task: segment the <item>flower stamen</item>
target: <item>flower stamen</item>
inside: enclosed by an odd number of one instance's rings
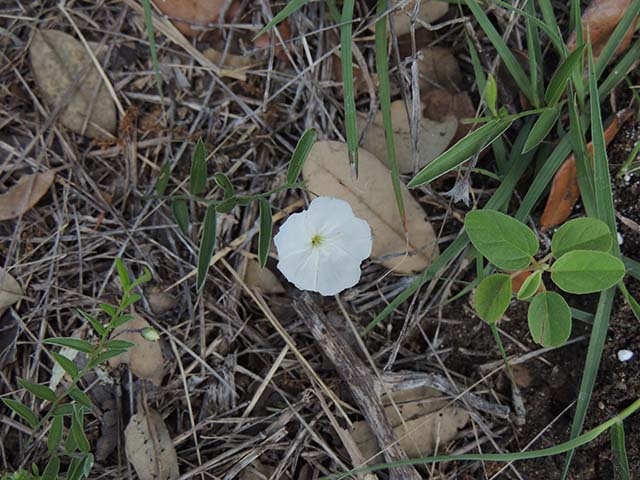
[[[311,238],[311,243],[312,247],[318,247],[323,243],[323,239],[321,235],[319,234],[314,234]]]

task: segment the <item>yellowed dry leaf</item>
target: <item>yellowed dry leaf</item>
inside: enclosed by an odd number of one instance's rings
[[[396,157],[400,173],[411,173],[423,167],[445,151],[456,133],[458,126],[458,121],[452,114],[440,122],[427,118],[421,118],[418,139],[418,165],[414,165],[412,153],[412,143],[409,119],[402,99],[391,103],[391,111]],[[386,139],[381,112],[379,110],[373,122],[367,130],[362,147],[374,155],[384,163],[388,165]],[[366,127],[366,116],[358,114],[357,121],[359,133]]]
[[[422,49],[422,58],[418,63],[420,78],[420,85],[423,90],[440,87],[448,90],[455,91],[457,85],[462,84],[462,74],[457,60],[450,49],[436,46]]]
[[[117,122],[115,105],[109,93],[84,46],[69,34],[54,30],[41,30],[35,32],[30,48],[31,63],[36,84],[52,111],[71,94],[71,97],[59,116],[61,123],[74,132],[84,134],[92,138],[106,137],[104,132],[115,133]]]
[[[318,141],[313,147],[303,168],[303,174],[310,191],[318,195],[339,198],[348,202],[357,216],[369,222],[373,236],[372,257],[397,273],[411,273],[424,270],[438,255],[435,231],[432,226],[425,218],[425,212],[411,195],[406,187],[402,184],[402,193],[406,211],[408,234],[408,246],[405,238],[405,234],[395,200],[389,169],[372,154],[363,149],[359,149],[359,175],[357,180],[352,179],[346,144],[333,141]]]
[[[436,391],[428,388],[420,388],[413,390],[394,392],[392,396],[400,413],[400,417],[391,402],[386,401],[385,412],[396,435],[400,440],[400,445],[410,458],[414,458],[433,454],[436,446],[442,447],[454,439],[459,430],[466,425],[469,419],[468,413],[461,409],[454,407],[446,406],[449,402]],[[366,422],[361,421],[354,423],[353,437],[367,459],[379,451],[376,438]]]
[[[167,428],[160,414],[151,408],[145,413],[142,409],[131,418],[125,430],[125,447],[128,460],[133,466],[140,480],[174,480],[180,477],[177,454]]]
[[[0,267],[0,317],[7,308],[17,302],[23,296],[23,291],[16,279],[5,270],[4,268]]]
[[[247,266],[245,276],[245,283],[251,288],[257,288],[266,294],[280,294],[285,292],[285,289],[274,273],[266,267],[261,269],[258,260],[251,258],[247,260]]]
[[[228,68],[247,68],[256,64],[256,59],[250,56],[237,55],[228,53],[224,56],[224,64],[222,64],[223,57],[223,53],[213,48],[207,48],[202,53],[209,61],[221,67]]]
[[[150,381],[155,385],[160,386],[164,373],[162,352],[160,343],[149,341],[142,337],[140,330],[151,326],[143,317],[134,314],[134,318],[114,331],[113,338],[130,342],[137,344],[136,345],[120,355],[109,360],[109,365],[114,368],[125,362],[134,374],[140,378],[146,379]]]
[[[25,175],[20,178],[17,183],[6,192],[0,196],[0,221],[12,219],[21,216],[35,206],[48,190],[53,182],[55,174],[49,170],[48,172]]]

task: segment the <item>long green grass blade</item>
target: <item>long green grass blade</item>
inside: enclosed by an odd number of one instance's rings
[[[353,175],[357,178],[358,164],[358,134],[356,120],[356,109],[355,105],[353,71],[352,36],[353,31],[352,24],[354,9],[354,0],[345,0],[343,4],[340,32],[342,77],[343,81],[345,119],[345,126],[349,160]]]
[[[565,92],[569,78],[577,65],[582,65],[583,59],[584,46],[581,46],[569,55],[560,65],[550,80],[545,95],[545,100],[549,106],[557,103]]]
[[[624,425],[622,421],[617,421],[611,426],[610,430],[612,453],[614,461],[614,480],[628,480],[631,478],[627,452],[625,442],[625,436]]]
[[[259,204],[260,225],[259,234],[258,256],[259,258],[260,267],[264,268],[266,264],[270,250],[272,234],[272,215],[271,206],[268,200],[264,198],[261,198]]]
[[[542,95],[544,74],[542,57],[541,44],[537,23],[532,20],[536,14],[534,1],[531,0],[526,3],[525,9],[528,14],[525,18],[527,45],[527,50],[529,53],[529,72],[530,84],[532,87],[532,103],[535,108],[540,107]]]
[[[581,197],[586,211],[589,216],[596,216],[596,203],[594,191],[593,174],[593,167],[590,155],[587,148],[584,131],[578,112],[577,100],[573,94],[569,98],[570,127],[569,134],[572,145],[573,153],[576,164],[577,174]]]
[[[377,18],[375,26],[375,32],[376,68],[379,79],[379,94],[387,147],[387,156],[388,162],[391,168],[391,178],[396,202],[402,223],[406,231],[406,218],[398,167],[395,151],[394,133],[391,115],[391,106],[389,78],[389,72],[387,48],[387,18],[384,14],[388,6],[388,0],[378,0],[377,5]]]
[[[539,145],[546,137],[557,121],[560,115],[561,105],[556,104],[556,105],[548,108],[541,114],[534,125],[523,149],[522,153],[526,153]]]
[[[296,11],[306,4],[310,0],[290,0],[282,10],[276,14],[270,22],[254,36],[254,40],[258,37],[271,29],[281,22],[286,19]]]

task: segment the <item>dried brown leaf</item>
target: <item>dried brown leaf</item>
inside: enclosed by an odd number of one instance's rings
[[[10,306],[17,302],[23,296],[23,290],[15,278],[7,272],[4,268],[0,267],[0,315]]]
[[[429,47],[422,50],[422,58],[418,63],[420,78],[420,85],[423,90],[428,90],[432,88],[442,88],[454,92],[458,89],[456,87],[462,83],[462,74],[457,60],[453,54],[452,50],[448,48],[435,46],[437,47]]]
[[[117,125],[115,105],[109,93],[84,46],[69,34],[54,30],[35,31],[30,48],[31,65],[36,83],[51,109],[55,108],[71,94],[71,97],[59,116],[61,123],[74,132],[84,134],[92,138],[100,138],[105,137],[104,131],[114,134]]]
[[[0,196],[0,221],[16,218],[22,215],[34,207],[37,203],[45,194],[54,181],[55,174],[49,170],[48,172],[25,175],[20,178],[19,181],[6,192]]]
[[[458,128],[451,142],[452,143],[456,142],[467,134],[474,128],[474,124],[464,122],[465,119],[470,119],[476,117],[476,110],[467,92],[452,93],[443,89],[432,89],[425,95],[425,105],[424,112],[425,116],[437,121],[442,121],[446,118],[453,115],[458,121]]]
[[[141,409],[131,419],[125,430],[125,444],[127,457],[141,480],[175,480],[180,476],[176,451],[167,428],[160,414],[153,409],[149,409],[145,412]]]
[[[155,4],[161,12],[165,14],[180,31],[184,34],[191,37],[196,37],[211,29],[211,24],[220,23],[220,16],[224,7],[230,3],[228,0],[154,0]]]
[[[354,180],[351,175],[346,144],[333,141],[319,141],[314,145],[304,166],[303,173],[310,191],[319,195],[339,198],[348,202],[357,216],[369,222],[373,237],[372,256],[388,268],[398,273],[411,273],[424,270],[438,255],[437,239],[433,227],[425,218],[425,212],[402,184],[402,191],[406,212],[408,235],[408,245],[397,208],[388,168],[372,154],[363,149],[358,150],[360,165],[358,179]]]
[[[143,329],[151,326],[145,319],[138,315],[134,315],[134,318],[114,331],[113,339],[115,338],[137,344],[124,353],[109,360],[109,365],[114,368],[125,362],[134,374],[140,378],[146,379],[158,386],[161,384],[164,373],[164,365],[162,352],[160,343],[146,340],[139,332]]]
[[[426,24],[430,24],[438,20],[448,13],[448,4],[443,1],[421,0],[418,13],[417,18]],[[399,36],[410,33],[411,29],[411,17],[415,2],[404,2],[403,8],[395,11],[393,15],[394,25],[396,32]],[[422,24],[417,21],[415,25],[416,30],[422,28]],[[400,0],[395,0],[391,3],[395,4],[400,3]]]
[[[248,259],[245,277],[245,283],[251,288],[257,288],[266,294],[280,294],[285,292],[285,289],[274,273],[266,267],[261,269],[259,262],[254,259]]]

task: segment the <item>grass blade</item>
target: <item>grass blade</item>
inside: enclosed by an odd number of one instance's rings
[[[393,128],[391,116],[391,101],[390,96],[389,73],[387,49],[387,17],[383,14],[387,10],[388,0],[378,0],[376,13],[378,17],[375,26],[375,46],[376,68],[379,79],[379,94],[387,147],[387,157],[391,172],[391,176],[395,198],[398,209],[405,230],[406,232],[406,218],[398,167],[395,152],[395,145]]]
[[[306,4],[310,0],[290,0],[283,9],[274,16],[273,19],[254,36],[253,40],[270,30],[281,22],[286,19],[296,11]]]
[[[144,13],[144,19],[149,41],[150,51],[154,72],[154,76],[160,97],[163,99],[162,82],[162,78],[160,74],[159,64],[157,54],[157,50],[155,40],[155,32],[152,17],[152,9],[150,0],[142,0]]]
[[[532,87],[532,103],[535,108],[541,107],[541,102],[544,77],[541,44],[537,24],[532,21],[536,13],[534,1],[533,0],[526,2],[525,9],[528,14],[525,18],[527,45],[527,50],[529,53],[529,72],[530,84]]]
[[[206,154],[204,145],[202,141],[198,140],[194,151],[190,173],[190,186],[189,190],[192,195],[199,195],[205,189],[207,177],[206,158]]]
[[[522,153],[526,153],[539,145],[546,137],[558,120],[560,113],[561,107],[560,105],[556,105],[545,110],[538,118],[534,125],[522,151]]]
[[[610,430],[612,454],[614,461],[614,476],[615,480],[630,480],[630,472],[627,453],[625,443],[625,435],[623,421],[617,421],[611,426]]]
[[[271,206],[268,200],[264,198],[260,198],[260,213],[259,211],[260,220],[258,251],[259,262],[261,269],[265,267],[268,257],[270,249],[272,236],[272,215]]]
[[[568,81],[571,77],[572,73],[578,65],[582,65],[584,46],[583,45],[570,54],[560,65],[555,72],[549,82],[545,95],[545,100],[548,105],[554,105],[560,100],[566,89]]]
[[[316,131],[313,129],[308,129],[303,134],[298,141],[288,167],[287,176],[287,185],[293,185],[298,180],[304,164],[316,140]]]
[[[352,24],[354,8],[354,0],[345,0],[343,6],[340,31],[341,51],[341,61],[344,96],[345,124],[349,160],[354,177],[357,177],[358,165],[358,133],[356,123],[356,112],[354,92],[353,66],[352,43]]]
[[[197,274],[197,290],[200,291],[205,281],[211,259],[213,255],[216,243],[216,235],[217,225],[216,210],[214,204],[207,207],[202,228],[202,236],[199,251]]]

